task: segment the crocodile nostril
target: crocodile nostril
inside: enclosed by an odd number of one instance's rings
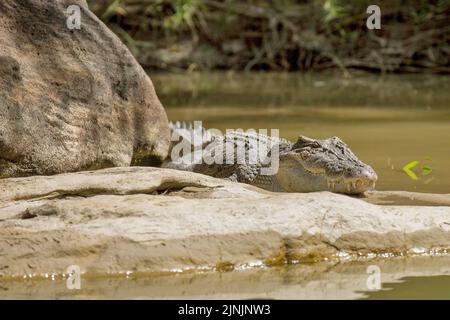
[[[376,182],[378,178],[376,173],[372,170],[363,170],[360,174],[361,178],[365,180],[371,181],[372,182]]]

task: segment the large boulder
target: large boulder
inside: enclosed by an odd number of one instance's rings
[[[168,154],[169,131],[165,112],[155,92],[152,82],[124,45],[88,8],[85,0],[30,0],[26,1],[2,0],[0,7],[0,177],[6,177],[36,174],[50,174],[74,171],[82,169],[157,163]],[[65,22],[74,13],[66,10],[70,5],[77,5],[81,10],[81,29],[69,29]]]

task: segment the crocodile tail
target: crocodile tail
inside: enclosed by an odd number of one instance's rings
[[[170,134],[171,140],[168,158],[163,162],[162,167],[188,171],[192,171],[192,165],[181,162],[172,158],[172,150],[177,144],[182,143],[185,147],[187,142],[190,147],[190,153],[198,152],[195,147],[204,147],[213,140],[215,135],[201,126],[193,126],[196,123],[175,121],[177,122],[169,122]],[[177,151],[177,157],[180,157],[179,151]],[[182,157],[189,155],[187,154],[183,154]],[[183,151],[185,151],[183,146]]]
[[[174,122],[169,122],[169,126],[171,133],[172,140],[172,144],[180,142],[179,137],[180,137],[189,143],[194,146],[199,143],[203,145],[212,141],[215,135],[213,134],[202,126],[194,126],[195,123],[182,121],[178,121]]]

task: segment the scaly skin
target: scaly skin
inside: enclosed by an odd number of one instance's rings
[[[337,137],[333,137],[325,140],[318,140],[300,136],[295,143],[286,140],[255,133],[249,133],[237,131],[229,132],[224,136],[211,134],[203,129],[194,131],[191,127],[178,123],[174,125],[171,123],[172,131],[175,135],[184,137],[189,144],[188,154],[184,153],[184,159],[197,155],[197,161],[192,161],[168,160],[162,165],[165,167],[196,172],[211,176],[254,185],[270,191],[287,192],[300,192],[329,191],[348,194],[359,194],[375,187],[377,175],[371,167],[358,159],[342,140]],[[271,166],[267,159],[278,150],[279,167],[277,171],[269,174],[260,171]],[[261,157],[252,161],[249,151],[257,146],[262,147],[263,153]],[[223,159],[223,163],[205,162],[205,156],[213,157],[218,155]],[[233,151],[227,160],[225,153],[228,147]],[[178,151],[175,143],[173,149],[177,155]],[[194,134],[200,142],[195,143]],[[195,147],[202,149],[194,152]]]

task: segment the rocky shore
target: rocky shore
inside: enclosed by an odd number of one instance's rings
[[[326,192],[299,194],[272,193],[249,186],[192,173],[149,167],[126,167],[56,175],[6,179],[0,180],[0,276],[7,277],[52,273],[63,274],[69,265],[78,265],[85,274],[111,274],[127,272],[165,272],[202,269],[228,271],[238,267],[281,265],[287,263],[308,263],[334,260],[338,261],[375,256],[386,257],[423,254],[444,255],[450,252],[450,207],[438,204],[448,195],[436,195],[430,206],[394,205],[377,205],[366,202],[375,199],[376,192],[364,200]],[[381,192],[377,201],[387,196]],[[396,194],[407,199],[408,194]],[[434,195],[427,195],[430,202]]]

